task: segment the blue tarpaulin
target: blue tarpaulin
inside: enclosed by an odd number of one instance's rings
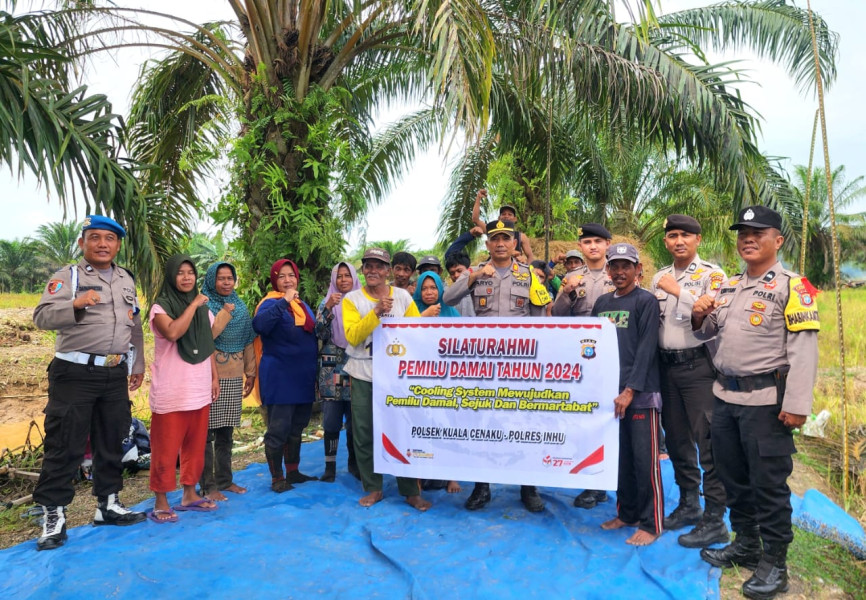
[[[363,494],[360,483],[341,469],[335,483],[309,482],[283,494],[272,493],[266,465],[254,464],[235,475],[236,482],[249,488],[247,495],[233,495],[213,513],[179,513],[178,524],[145,523],[128,528],[83,526],[69,530],[69,541],[60,549],[36,553],[34,539],[0,552],[0,598],[363,598],[463,599],[592,598],[719,598],[719,571],[702,562],[697,551],[678,546],[675,532],[667,533],[648,548],[634,548],[624,543],[633,530],[601,531],[600,523],[615,516],[614,498],[590,511],[572,507],[575,490],[540,488],[547,506],[543,514],[528,513],[519,501],[519,486],[493,485],[493,501],[483,510],[469,513],[462,506],[473,485],[464,483],[462,493],[424,492],[435,505],[426,513],[415,512],[397,493],[393,477],[385,476],[385,501],[366,509],[356,503]],[[304,444],[301,470],[311,474],[322,473],[323,443]],[[668,512],[676,505],[677,493],[669,461],[662,462]],[[180,491],[168,496],[175,503],[180,502]],[[152,508],[152,499],[136,508]]]

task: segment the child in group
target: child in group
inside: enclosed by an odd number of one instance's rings
[[[629,545],[642,546],[650,545],[661,535],[664,515],[663,491],[658,454],[659,415],[661,407],[660,384],[657,353],[660,311],[658,302],[653,294],[637,286],[638,276],[642,269],[637,248],[625,242],[611,245],[607,252],[607,271],[616,291],[599,296],[592,310],[592,315],[610,319],[616,327],[620,366],[619,394],[614,400],[616,416],[620,419],[619,458],[619,472],[617,488],[617,517],[604,522],[601,527],[606,530],[637,526],[638,530],[626,540]]]

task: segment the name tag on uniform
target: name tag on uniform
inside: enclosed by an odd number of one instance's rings
[[[87,290],[101,291],[103,290],[103,286],[99,285],[96,285],[92,286],[79,286],[78,290],[81,291],[89,291]]]

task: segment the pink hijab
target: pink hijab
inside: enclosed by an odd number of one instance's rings
[[[348,345],[345,334],[342,311],[342,301],[335,306],[330,310],[334,317],[331,323],[331,342],[341,348],[345,349]],[[332,268],[330,283],[326,296],[326,301],[333,293],[340,293],[336,286],[337,273],[341,265],[347,267],[352,277],[352,286],[351,291],[360,289],[361,285],[355,269],[352,265],[346,262],[341,262]]]

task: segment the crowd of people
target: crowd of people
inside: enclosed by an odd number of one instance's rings
[[[251,312],[235,291],[238,277],[234,265],[220,261],[208,267],[199,293],[197,268],[189,256],[173,256],[165,263],[165,279],[148,315],[155,345],[150,394],[152,451],[150,477],[155,506],[146,515],[126,509],[117,496],[122,487],[121,442],[130,422],[129,392],[141,387],[144,371],[141,319],[133,274],[113,263],[126,231],[103,215],[87,217],[79,243],[84,255],[78,264],[59,270],[48,283],[33,317],[38,327],[57,330],[56,354],[50,365],[44,464],[34,495],[46,515],[37,549],[55,549],[66,541],[65,508],[75,495],[72,480],[89,438],[93,451],[93,493],[97,499],[94,525],[132,525],[148,518],[159,525],[178,521],[178,511],[215,512],[228,493],[246,493],[232,478],[231,453],[233,430],[240,425],[242,399],[256,388],[266,412],[265,456],[276,494],[317,478],[300,472],[301,437],[317,398],[321,400],[324,437],[324,482],[335,481],[341,433],[345,427],[347,470],[363,484],[360,506],[370,507],[383,499],[383,476],[374,471],[372,334],[385,317],[602,317],[616,326],[620,365],[618,396],[598,399],[611,405],[620,425],[616,516],[600,524],[603,529],[635,528],[627,543],[645,547],[665,532],[691,528],[677,538],[683,546],[701,549],[701,558],[718,567],[745,566],[755,572],[742,586],[747,597],[767,599],[787,589],[786,552],[792,538],[789,478],[792,469],[793,431],[810,413],[817,368],[817,315],[814,289],[806,279],[784,268],[776,257],[783,241],[780,214],[762,205],[743,208],[732,226],[745,270],[731,277],[698,255],[702,225],[687,215],[669,215],[660,234],[673,260],[644,287],[641,255],[631,243],[615,243],[603,224],[584,223],[576,248],[547,263],[533,258],[527,236],[515,228],[516,208],[503,205],[497,219],[485,224],[479,218],[483,189],[475,200],[474,225],[445,251],[444,266],[438,257],[366,248],[361,261],[362,284],[354,266],[345,260],[333,266],[328,291],[315,310],[299,296],[299,267],[289,259],[276,260],[268,273],[272,289]],[[397,489],[411,507],[423,512],[432,506],[421,490],[461,491],[458,482],[397,477]],[[679,504],[665,517],[659,453],[662,426],[679,491]],[[482,510],[491,500],[490,484],[477,481],[465,502],[466,510]],[[519,498],[529,512],[544,512],[545,503],[535,486],[522,485]],[[589,509],[609,500],[604,490],[584,490],[573,500],[576,508]],[[465,246],[485,233],[489,259],[473,267]],[[172,507],[166,495],[176,489],[179,471],[182,499]],[[724,518],[726,507],[735,538],[732,543]],[[558,263],[566,268],[562,278],[552,274]]]

